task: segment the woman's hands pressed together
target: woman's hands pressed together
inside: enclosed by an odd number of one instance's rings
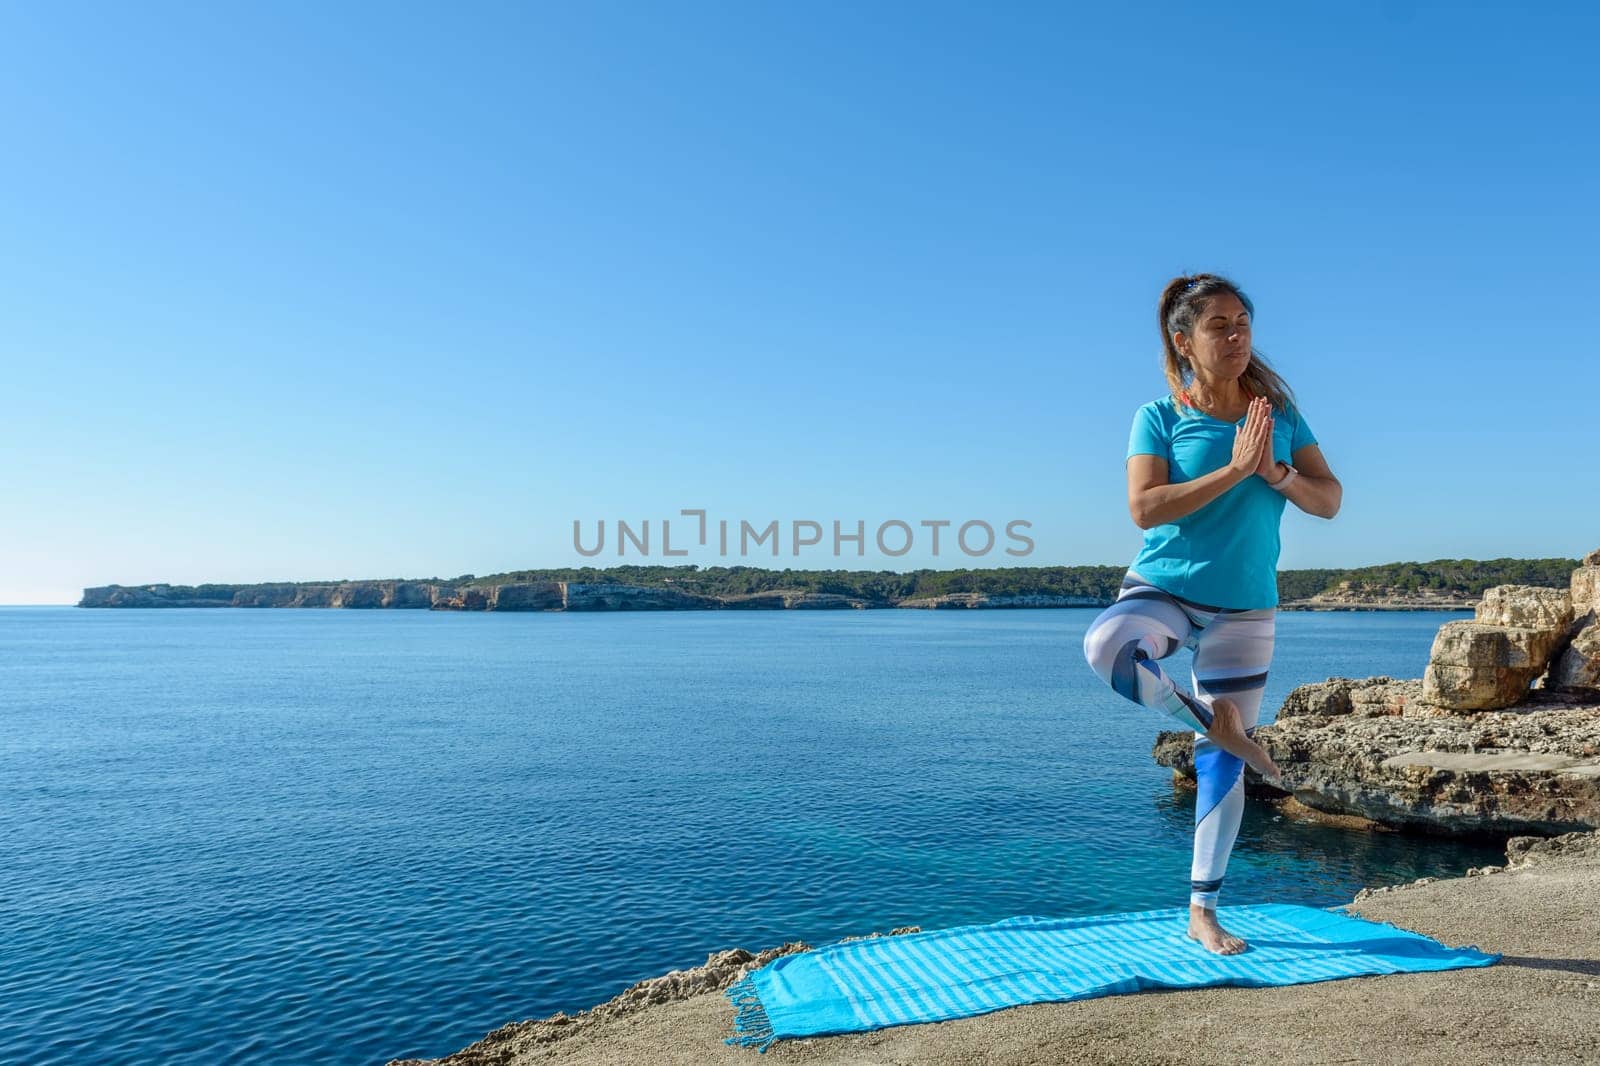
[[[1171,483],[1166,457],[1150,454],[1134,454],[1127,463],[1129,511],[1140,530],[1176,521],[1200,509],[1255,474],[1261,476],[1269,485],[1281,481],[1272,443],[1274,423],[1271,401],[1258,396],[1251,401],[1243,426],[1237,427],[1230,462],[1190,480]],[[1292,458],[1300,476],[1283,491],[1284,496],[1302,510],[1317,517],[1332,518],[1339,510],[1343,488],[1333,476],[1315,443],[1304,445]]]
[[[1265,397],[1254,397],[1250,403],[1244,425],[1236,429],[1230,468],[1243,478],[1257,473],[1268,481],[1276,480],[1276,462],[1272,446],[1273,420],[1270,403]]]

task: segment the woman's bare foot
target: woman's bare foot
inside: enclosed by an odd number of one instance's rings
[[[1191,904],[1188,931],[1188,936],[1200,942],[1210,952],[1225,955],[1237,954],[1244,951],[1247,946],[1245,941],[1223,930],[1219,924],[1214,910]]]
[[[1281,773],[1267,752],[1244,732],[1237,706],[1226,697],[1218,697],[1212,702],[1213,722],[1206,734],[1217,746],[1241,759],[1269,783],[1277,786],[1281,786]]]

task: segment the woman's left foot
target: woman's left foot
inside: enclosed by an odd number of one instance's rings
[[[1210,952],[1225,955],[1237,954],[1247,949],[1247,942],[1225,931],[1218,923],[1214,910],[1191,905],[1188,932],[1189,937],[1198,941]]]
[[[1241,759],[1269,784],[1279,788],[1283,787],[1281,772],[1269,755],[1244,729],[1237,705],[1228,697],[1217,697],[1212,704],[1213,722],[1205,734],[1217,746]]]

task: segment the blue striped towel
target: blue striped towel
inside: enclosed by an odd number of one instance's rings
[[[837,943],[775,959],[724,990],[737,1009],[734,1036],[723,1042],[765,1049],[777,1039],[874,1030],[890,1026],[968,1017],[1023,1004],[1077,1000],[1155,988],[1291,985],[1356,976],[1487,966],[1500,957],[1470,948],[1450,948],[1419,934],[1314,907],[1280,904],[1221,907],[1219,921],[1251,944],[1247,951],[1230,957],[1212,954],[1186,936],[1188,908],[1057,919],[1021,915],[996,922]]]

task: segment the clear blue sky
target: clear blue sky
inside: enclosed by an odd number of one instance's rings
[[[1032,556],[879,555],[728,556],[697,549],[680,562],[847,568],[1128,563],[1141,540],[1125,509],[1123,456],[1133,409],[1163,392],[1154,301],[1170,275],[1205,268],[1233,274],[1257,303],[1256,342],[1292,384],[1346,495],[1334,522],[1287,511],[1282,566],[1339,566],[1436,557],[1575,556],[1600,545],[1594,457],[1600,170],[1593,5],[1207,5],[638,3],[8,5],[0,11],[0,167],[1,448],[0,603],[73,602],[84,585],[452,575],[589,563],[572,549],[572,521],[659,520],[695,506],[732,521],[940,519],[1032,522]]]

